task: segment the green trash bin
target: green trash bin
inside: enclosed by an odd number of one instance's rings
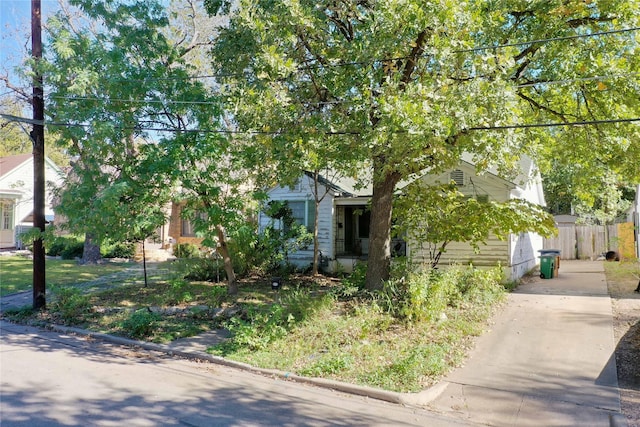
[[[544,255],[540,257],[540,277],[544,279],[550,279],[554,277],[554,270],[556,255]]]

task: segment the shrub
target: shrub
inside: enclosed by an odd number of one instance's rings
[[[223,286],[214,286],[211,290],[206,296],[207,306],[214,308],[220,308],[225,301],[227,297],[227,288]]]
[[[257,250],[259,237],[254,226],[247,224],[238,229],[229,240],[228,245],[232,260],[235,273],[239,276],[243,276],[247,274],[252,270],[259,269],[263,262],[263,252]]]
[[[271,305],[266,309],[260,309],[250,306],[242,318],[238,317],[231,318],[226,325],[232,335],[232,341],[222,345],[223,349],[236,349],[240,348],[251,351],[262,350],[274,341],[283,337],[298,323],[303,321],[323,309],[332,308],[333,298],[327,294],[321,297],[313,297],[307,292],[300,290],[296,290],[282,294],[280,303]]]
[[[246,318],[234,317],[229,320],[226,325],[232,336],[232,341],[223,347],[236,348],[241,348],[252,351],[261,350],[267,347],[268,344],[286,335],[289,324],[293,321],[293,317],[283,320],[284,310],[281,304],[274,304],[266,310],[261,310],[254,308],[249,308],[246,314]]]
[[[143,308],[131,313],[130,316],[121,323],[121,327],[126,333],[129,336],[136,339],[141,339],[149,337],[153,334],[157,323],[163,318],[160,314],[152,312],[146,308]]]
[[[76,241],[70,241],[60,253],[61,258],[67,260],[78,258],[82,258],[84,251],[84,242]]]
[[[195,244],[187,243],[181,243],[183,244],[178,244],[174,247],[173,251],[173,255],[179,258],[185,258],[189,259],[192,258],[196,258],[200,256],[200,251]]]
[[[54,302],[50,306],[50,311],[60,317],[65,323],[72,324],[81,323],[85,315],[86,315],[92,311],[92,306],[89,297],[81,293],[79,289],[68,286],[64,286],[62,287],[55,287],[51,290],[55,296]]]
[[[221,260],[211,257],[205,258],[194,258],[185,260],[179,264],[179,268],[182,277],[188,280],[218,282],[225,279],[226,275]]]
[[[135,255],[135,244],[127,242],[117,242],[115,243],[107,243],[102,246],[101,250],[103,258],[133,258]]]
[[[54,238],[52,242],[47,245],[47,255],[52,256],[60,256],[64,259],[73,259],[76,257],[83,257],[84,241],[77,237],[59,236]]]
[[[180,279],[174,279],[169,281],[170,286],[168,291],[166,293],[166,298],[165,302],[170,305],[180,304],[192,301],[194,297],[193,296],[189,288],[189,283],[184,280]]]
[[[387,282],[383,291],[379,296],[382,305],[388,312],[397,317],[414,322],[428,320],[437,320],[448,307],[459,306],[462,302],[483,303],[491,302],[502,296],[505,290],[500,283],[502,273],[500,268],[488,270],[480,270],[472,268],[452,267],[443,271],[433,270],[409,274],[407,278],[393,279]]]
[[[353,272],[349,275],[342,279],[341,284],[335,291],[338,296],[349,298],[357,294],[365,289],[367,264],[359,262],[354,267]]]

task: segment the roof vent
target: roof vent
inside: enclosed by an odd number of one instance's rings
[[[450,174],[450,179],[455,182],[456,186],[464,186],[464,172],[460,170],[453,170]]]

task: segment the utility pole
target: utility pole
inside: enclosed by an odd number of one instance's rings
[[[32,105],[34,122],[31,137],[33,145],[34,186],[33,221],[34,227],[44,233],[45,228],[45,175],[44,118],[44,100],[43,79],[40,66],[42,55],[41,17],[41,0],[31,0],[32,55],[34,62],[33,95]],[[44,309],[46,305],[45,288],[45,255],[42,236],[33,241],[33,310]]]

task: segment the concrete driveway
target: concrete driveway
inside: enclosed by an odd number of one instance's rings
[[[445,389],[429,406],[436,411],[476,423],[503,426],[596,426],[625,425],[624,417],[620,413],[620,402],[615,361],[611,302],[601,261],[561,261],[558,278],[547,280],[536,278],[508,296],[508,304],[495,317],[490,331],[481,336],[466,365],[451,373],[441,385]]]

